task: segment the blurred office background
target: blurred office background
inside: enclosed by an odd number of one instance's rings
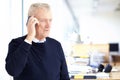
[[[120,30],[120,0],[28,0],[3,0],[0,4],[0,29],[0,35],[1,39],[0,44],[0,80],[12,80],[12,79],[7,73],[5,69],[5,58],[7,54],[8,46],[8,44],[12,38],[17,38],[15,37],[21,36],[26,34],[26,27],[27,15],[28,9],[31,3],[36,2],[45,2],[50,4],[52,8],[53,14],[53,20],[52,27],[50,35],[50,37],[52,37],[56,39],[62,43],[64,51],[66,56],[68,56],[71,50],[71,45],[75,43],[83,43],[87,44],[92,43],[98,44],[115,43],[120,43],[120,36],[119,38]]]

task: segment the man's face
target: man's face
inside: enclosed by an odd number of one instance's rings
[[[49,34],[52,20],[52,16],[51,11],[48,11],[45,9],[46,10],[42,9],[38,9],[36,12],[35,17],[38,19],[39,23],[40,24],[36,24],[36,37],[43,38],[47,37]]]

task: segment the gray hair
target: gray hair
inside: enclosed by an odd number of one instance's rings
[[[28,11],[28,16],[29,16],[33,15],[36,10],[39,9],[43,9],[50,10],[50,8],[49,4],[45,3],[33,3],[30,7]]]

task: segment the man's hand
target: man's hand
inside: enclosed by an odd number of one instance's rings
[[[28,33],[26,38],[29,42],[33,42],[32,41],[34,38],[36,34],[36,32],[35,25],[39,23],[40,22],[36,19],[38,18],[36,18],[32,16],[31,16],[28,21],[27,24],[27,29]]]

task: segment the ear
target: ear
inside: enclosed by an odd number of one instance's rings
[[[112,68],[113,67],[109,64],[107,64],[105,68],[104,72],[108,73],[111,72]]]
[[[104,68],[104,65],[100,64],[98,67],[98,72],[102,72]]]

